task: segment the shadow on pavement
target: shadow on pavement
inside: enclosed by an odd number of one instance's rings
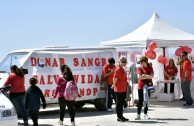
[[[77,117],[87,117],[96,116],[111,115],[116,115],[116,111],[114,106],[113,108],[113,112],[101,111],[100,111],[93,107],[84,107],[80,109],[75,109],[76,118]],[[40,115],[39,118],[41,119],[48,118],[46,119],[58,118],[59,116],[59,109],[57,109],[55,110],[42,111],[38,114]],[[130,107],[126,109],[122,112],[125,113],[135,113],[137,112],[137,108],[135,107],[132,108]],[[65,114],[65,118],[70,116],[69,115],[67,108],[66,109]],[[156,111],[153,109],[149,109],[149,111]],[[47,117],[44,116],[47,115]]]
[[[189,119],[179,118],[152,118],[155,120],[168,121],[187,121]]]
[[[140,120],[138,121],[131,121],[128,123],[135,123],[148,124],[167,124],[167,122],[162,122],[151,120]]]
[[[45,124],[39,124],[39,126],[53,126],[55,125]],[[19,121],[18,126],[24,126],[22,122],[21,124]],[[34,125],[28,124],[28,126],[32,126]]]

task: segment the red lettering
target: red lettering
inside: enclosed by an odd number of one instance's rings
[[[81,75],[81,79],[82,79],[81,83],[84,84],[85,82],[85,75]]]
[[[65,62],[64,58],[59,58],[60,64],[60,65],[65,64]]]
[[[100,64],[99,58],[96,58],[95,61],[95,65],[97,66],[101,65]]]
[[[88,58],[88,66],[93,66],[93,58]]]
[[[93,81],[93,77],[90,73],[90,75],[88,75],[88,83],[92,83]]]
[[[50,90],[46,89],[44,95],[46,97],[50,97],[49,92],[50,94]]]
[[[40,81],[40,84],[45,84],[44,77],[42,74]]]
[[[57,80],[59,75],[54,75],[54,80],[56,85],[57,84]]]
[[[56,95],[55,94],[55,90],[52,90],[52,96]]]
[[[55,57],[53,63],[52,67],[58,67],[57,61]]]
[[[102,66],[106,65],[106,59],[104,58],[100,59],[102,60]]]
[[[84,96],[84,88],[78,90],[80,91],[79,94],[80,92],[80,96]]]
[[[48,75],[48,83],[46,84],[53,84],[53,81],[51,81],[51,75]]]
[[[98,89],[97,88],[93,88],[93,96],[97,96],[96,95],[98,91]]]
[[[74,75],[75,84],[76,83],[78,83],[78,79],[79,75]]]
[[[87,96],[91,95],[91,89],[89,87],[86,91],[87,93],[86,94]]]
[[[99,77],[97,73],[95,80],[95,83],[100,83]]]
[[[84,58],[82,58],[82,62],[81,66],[84,67],[82,66],[86,66],[86,62]]]
[[[31,66],[36,66],[36,58],[35,57],[31,57]]]
[[[49,58],[45,58],[45,63],[46,61],[45,66],[51,66],[51,59]]]
[[[79,64],[78,58],[74,58],[73,60],[74,62],[74,66],[78,66]]]

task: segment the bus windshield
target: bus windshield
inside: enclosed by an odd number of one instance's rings
[[[12,53],[8,54],[5,58],[0,64],[0,73],[10,73],[10,67],[13,65],[17,65],[18,67],[22,67],[21,66],[24,61],[24,60],[26,57],[28,53],[29,52],[22,52],[18,53]]]

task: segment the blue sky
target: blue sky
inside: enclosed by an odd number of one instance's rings
[[[148,20],[155,11],[165,21],[189,33],[194,34],[194,18],[193,14],[194,10],[194,0],[0,0],[0,61],[11,51],[19,49],[32,48],[39,48],[47,46],[59,46],[66,45],[74,47],[95,46],[99,46],[100,42],[114,39],[122,36],[134,30]]]

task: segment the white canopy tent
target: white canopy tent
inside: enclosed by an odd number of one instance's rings
[[[174,47],[187,45],[194,46],[194,35],[187,33],[167,23],[161,19],[160,18],[155,12],[152,17],[145,23],[141,26],[132,32],[122,37],[118,38],[114,40],[103,42],[102,41],[101,46],[105,46],[122,47],[144,47],[150,43],[148,42],[154,41],[156,42],[158,47]]]
[[[160,18],[155,12],[152,17],[146,22],[141,26],[132,32],[126,35],[111,41],[101,42],[101,46],[117,47],[117,49],[136,49],[133,47],[140,48],[144,48],[148,46],[151,41],[153,41],[157,43],[157,47],[162,47],[157,50],[158,51],[155,50],[157,54],[157,57],[164,54],[168,57],[172,58],[176,61],[178,61],[178,56],[177,58],[173,52],[172,54],[172,49],[174,47],[175,47],[188,45],[194,47],[194,35],[191,34],[183,31],[167,23],[161,19]],[[157,58],[154,60],[150,60],[153,64],[154,72],[154,79],[152,80],[162,80],[164,75],[163,76],[164,65],[158,63]],[[193,99],[194,97],[194,78],[191,84],[191,92]],[[175,87],[175,91],[176,90],[181,87],[177,86],[179,87]],[[194,58],[194,50],[192,54]],[[180,77],[178,74],[177,78],[179,78]],[[194,76],[194,70],[193,73],[193,78]],[[174,53],[175,51],[176,50],[173,50]]]

